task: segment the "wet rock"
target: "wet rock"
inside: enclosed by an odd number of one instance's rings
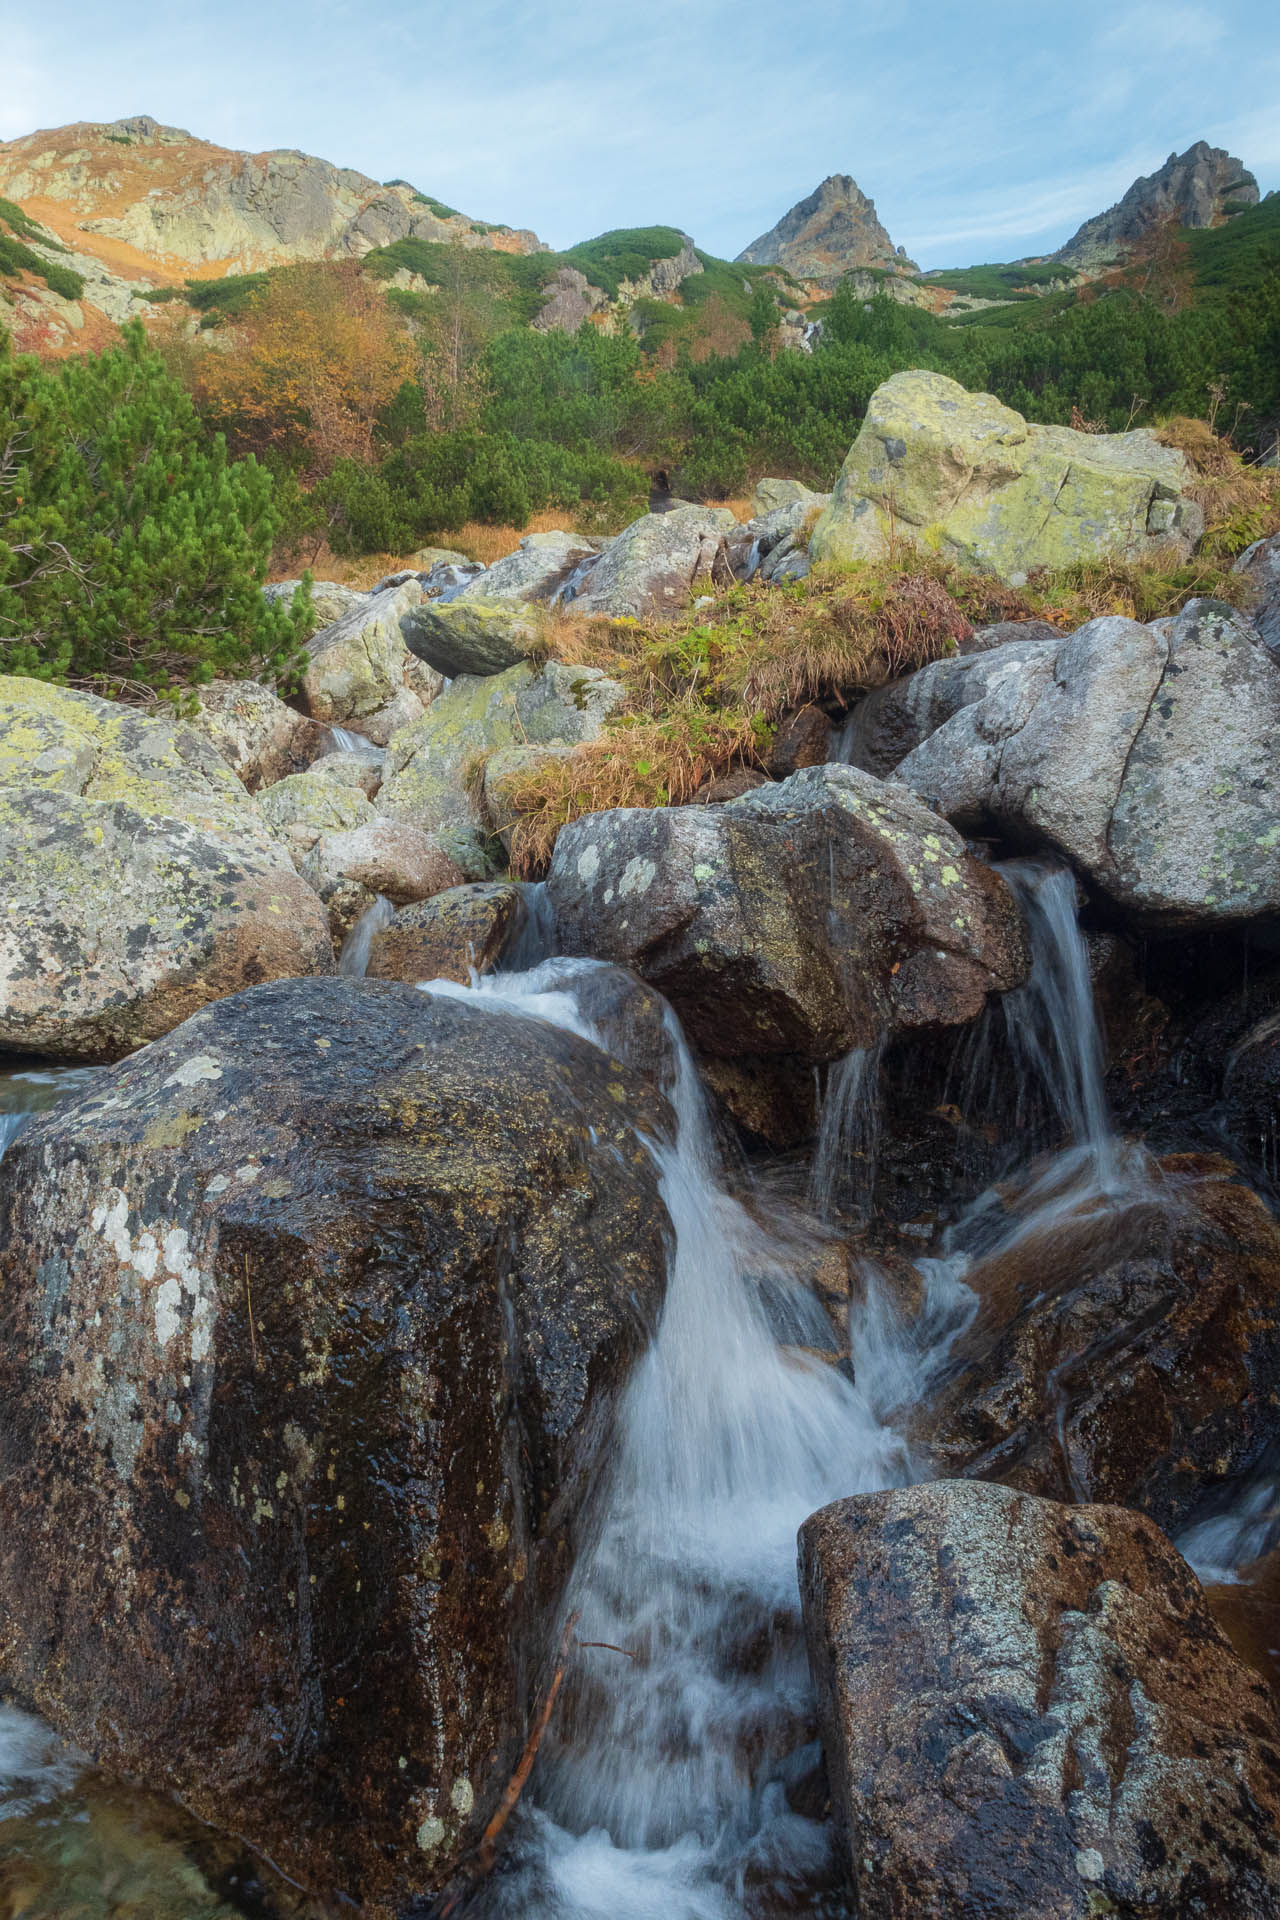
[[[0,873],[6,910],[0,920],[0,1047],[72,1058],[112,1057],[167,1031],[205,1002],[259,980],[331,970],[333,960],[323,908],[299,879],[249,794],[211,743],[197,732],[85,694],[17,678],[0,679]]]
[[[1250,611],[1251,621],[1272,658],[1280,665],[1280,534],[1274,534],[1251,545],[1234,563],[1233,572],[1243,574],[1257,591],[1258,599]]]
[[[812,1140],[818,1121],[818,1100],[812,1067],[802,1060],[762,1056],[728,1058],[705,1054],[698,1061],[700,1077],[719,1108],[749,1137],[776,1149],[793,1148]]]
[[[442,684],[441,676],[412,656],[401,632],[401,620],[423,597],[416,579],[383,593],[366,597],[307,641],[309,663],[301,681],[300,703],[305,713],[322,722],[355,728],[377,745],[385,745],[395,727],[409,723],[436,696]]]
[[[667,512],[651,513],[631,525],[607,545],[581,593],[574,600],[575,609],[583,613],[630,617],[637,619],[668,618],[685,610],[696,589],[721,581],[727,585],[732,577],[724,551],[724,535],[738,525],[730,510],[681,505]]]
[[[291,774],[300,773],[325,752],[329,742],[326,728],[296,712],[265,687],[253,681],[219,682],[196,691],[200,709],[187,723],[209,739],[251,794]]]
[[[826,764],[831,758],[831,722],[821,708],[810,704],[789,710],[779,721],[769,753],[767,765],[770,776],[779,780],[785,779],[801,769]]]
[[[485,975],[498,965],[521,922],[522,908],[520,887],[509,881],[452,886],[398,912],[385,928],[373,935],[366,977],[407,981],[447,979],[466,985],[472,971]]]
[[[396,735],[389,749],[385,782],[376,802],[379,812],[405,820],[432,835],[470,880],[490,878],[489,831],[475,787],[464,776],[476,756],[509,747],[570,745],[599,736],[606,717],[624,701],[624,689],[598,670],[550,662],[537,672],[523,664],[489,677],[460,676],[418,721]]]
[[[605,542],[571,532],[553,530],[524,536],[517,551],[492,564],[473,584],[464,587],[456,598],[467,601],[530,603],[554,600],[558,588],[564,587],[580,564],[600,552]]]
[[[1280,1434],[1280,1229],[1262,1200],[1235,1181],[1228,1161],[1174,1155],[1163,1162],[1166,1185],[1122,1211],[1071,1215],[1024,1237],[965,1276],[981,1301],[979,1316],[954,1353],[951,1374],[916,1430],[943,1472],[995,1478],[1050,1497],[1113,1502],[1141,1509],[1167,1528],[1178,1527],[1207,1489],[1246,1470]]]
[[[1172,548],[1187,554],[1203,530],[1203,514],[1187,493],[1192,475],[1184,455],[1161,445],[1149,430],[1102,436],[1031,423],[989,394],[972,394],[943,374],[914,370],[896,374],[877,389],[810,544],[811,558],[846,565],[915,543],[1019,584],[1036,567],[1058,568],[1110,555],[1132,558]]]
[[[663,1136],[670,1115],[646,1082],[580,1039],[541,1023],[391,984],[331,980],[270,985],[221,1001],[25,1131],[0,1168],[0,1299],[3,1303],[0,1566],[6,1681],[102,1765],[170,1791],[203,1819],[239,1834],[308,1888],[391,1908],[439,1887],[483,1830],[523,1748],[541,1681],[535,1656],[554,1624],[576,1513],[593,1474],[608,1407],[661,1304],[665,1219],[652,1164],[633,1128]]]
[[[1217,601],[1195,600],[1173,621],[1144,626],[1115,616],[1094,620],[1044,653],[1032,650],[1006,674],[1000,665],[1007,648],[954,665],[955,675],[991,674],[984,697],[963,706],[898,765],[894,778],[935,801],[955,824],[1001,832],[1020,842],[1053,846],[1114,904],[1151,926],[1196,928],[1255,918],[1280,909],[1280,836],[1273,743],[1280,728],[1280,673],[1240,617]]]
[[[1027,961],[1020,917],[1002,878],[970,857],[958,835],[904,792],[847,767],[812,768],[713,808],[624,809],[583,817],[561,830],[547,881],[564,951],[614,960],[629,967],[671,999],[698,1048],[722,1056],[786,1054],[820,1062],[871,1042],[882,1029],[955,1025],[975,1017],[990,991],[1008,988],[1024,977]]]
[[[832,1799],[864,1920],[1089,1920],[1094,1916],[1230,1914],[1233,1920],[1264,1920],[1280,1907],[1280,1738],[1267,1686],[1237,1658],[1211,1617],[1202,1588],[1151,1521],[1109,1506],[1065,1507],[992,1485],[946,1482],[843,1500],[811,1517],[800,1532],[805,1631],[818,1689]]]
[[[404,822],[373,816],[353,828],[321,835],[302,863],[300,873],[329,909],[331,931],[338,942],[380,894],[399,907],[422,901],[463,881],[459,869],[430,837]]]
[[[509,600],[491,599],[487,591],[494,568],[478,580],[476,588],[448,600],[424,600],[407,612],[401,625],[405,640],[413,653],[444,676],[492,676],[547,651],[548,640],[545,617],[538,609],[524,607],[522,596],[513,592]]]

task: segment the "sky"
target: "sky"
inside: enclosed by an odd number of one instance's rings
[[[301,149],[384,180],[399,176],[474,217],[531,228],[558,249],[612,227],[666,223],[684,228],[708,251],[732,258],[831,172],[850,173],[873,199],[890,236],[925,268],[1011,259],[1052,249],[1168,156],[1202,138],[1239,156],[1265,192],[1280,185],[1280,11],[1271,0],[966,0],[506,0],[169,0],[164,6],[132,0],[0,0],[0,139],[71,122],[146,114],[228,147]]]

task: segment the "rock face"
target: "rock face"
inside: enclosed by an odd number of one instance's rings
[[[849,175],[834,174],[823,181],[814,192],[796,204],[771,230],[757,239],[737,257],[741,262],[780,265],[799,279],[833,287],[851,270],[869,267],[910,274],[919,270],[893,243],[877,217],[875,206]]]
[[[443,686],[442,676],[413,657],[401,631],[401,620],[422,601],[422,590],[415,577],[398,587],[367,597],[313,636],[306,645],[311,659],[301,682],[300,705],[313,719],[358,730],[377,745],[387,745],[392,732],[418,717]]]
[[[254,682],[219,682],[198,691],[199,711],[188,723],[207,736],[250,793],[304,769],[324,753],[330,740],[325,727],[296,713],[266,687]]]
[[[203,1819],[241,1835],[307,1887],[394,1907],[440,1885],[486,1824],[523,1748],[539,1683],[532,1656],[549,1630],[607,1407],[662,1302],[665,1217],[652,1164],[630,1124],[663,1135],[670,1115],[647,1083],[585,1042],[546,1025],[392,984],[332,980],[267,985],[209,1009],[22,1133],[0,1175],[0,1294],[4,1314],[0,1653],[13,1688],[105,1766],[170,1790]]]
[[[1203,530],[1202,510],[1183,493],[1192,477],[1184,456],[1145,430],[1100,436],[1030,423],[991,395],[970,393],[942,374],[917,370],[895,374],[876,391],[810,544],[811,558],[843,564],[886,556],[896,541],[941,551],[963,564],[1018,582],[1037,567],[1058,568],[1105,556],[1134,558],[1166,548],[1188,552]]]
[[[1274,1708],[1266,1685],[1239,1660],[1213,1621],[1200,1585],[1160,1531],[1146,1518],[1106,1506],[1064,1507],[991,1485],[947,1482],[848,1499],[813,1515],[800,1532],[805,1629],[818,1688],[833,1806],[843,1829],[861,1920],[1092,1920],[1093,1916],[1228,1914],[1235,1920],[1263,1920],[1280,1907],[1280,1764]]]
[[[1248,1472],[1280,1435],[1280,1230],[1263,1202],[1236,1181],[1226,1161],[1178,1155],[1164,1162],[1168,1187],[1100,1225],[1096,1217],[1065,1218],[966,1275],[981,1303],[977,1320],[956,1349],[951,1376],[923,1416],[919,1431],[942,1472],[1000,1478],[1036,1494],[1130,1505],[1174,1530],[1209,1488]]]
[[[689,505],[644,516],[611,541],[592,570],[585,587],[574,599],[575,611],[639,619],[668,618],[684,610],[699,584],[728,583],[731,576],[723,554],[724,536],[738,524],[730,511]]]
[[[1144,626],[1115,616],[1094,620],[1054,647],[1033,648],[1002,672],[1000,650],[960,664],[987,692],[955,714],[898,765],[894,778],[937,802],[948,818],[965,828],[986,826],[1022,842],[1054,845],[1109,899],[1148,925],[1207,928],[1280,910],[1280,841],[1274,744],[1280,724],[1280,672],[1247,623],[1218,601],[1192,601],[1175,620]]]
[[[322,904],[297,875],[249,795],[210,741],[192,729],[144,717],[134,710],[36,681],[0,679],[0,871],[6,910],[0,922],[0,1047],[67,1057],[110,1058],[168,1031],[204,1003],[260,980],[331,971],[333,956]]]
[[[1002,878],[967,855],[962,839],[903,791],[846,767],[820,766],[713,807],[615,811],[585,816],[561,830],[547,883],[564,953],[594,955],[629,967],[671,999],[695,1044],[709,1054],[729,1057],[784,1054],[820,1063],[872,1042],[882,1030],[956,1025],[977,1015],[988,993],[1016,985],[1028,963],[1020,918]]]
[[[608,296],[601,289],[593,286],[579,270],[565,265],[547,285],[545,303],[531,323],[534,329],[545,332],[555,330],[576,334],[583,322],[609,305]]]
[[[1256,179],[1236,157],[1199,141],[1181,155],[1173,154],[1155,174],[1138,178],[1117,205],[1085,222],[1073,237],[1053,256],[1072,266],[1089,269],[1117,262],[1138,248],[1155,228],[1168,221],[1186,229],[1219,226],[1228,216],[1228,206],[1256,205],[1260,196]]]
[[[379,812],[407,821],[433,836],[469,879],[485,879],[490,870],[486,847],[488,831],[475,792],[464,781],[465,768],[474,755],[515,746],[569,745],[598,737],[606,717],[624,700],[624,689],[595,669],[568,667],[552,661],[537,672],[522,664],[488,677],[459,676],[418,722],[401,730],[392,740],[387,759],[387,777],[376,802]]]

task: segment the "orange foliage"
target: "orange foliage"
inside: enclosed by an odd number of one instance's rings
[[[262,453],[273,447],[301,448],[310,474],[327,472],[342,456],[371,461],[375,420],[416,368],[413,344],[376,283],[362,275],[356,263],[302,263],[275,272],[242,320],[202,356],[195,378],[196,397],[202,411],[225,432],[235,451]]]

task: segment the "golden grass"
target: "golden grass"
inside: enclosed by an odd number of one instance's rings
[[[1234,557],[1254,541],[1280,529],[1280,471],[1246,463],[1226,439],[1217,436],[1205,421],[1176,415],[1157,428],[1156,437],[1165,445],[1183,452],[1195,476],[1188,490],[1204,511],[1206,531],[1198,557]]]

